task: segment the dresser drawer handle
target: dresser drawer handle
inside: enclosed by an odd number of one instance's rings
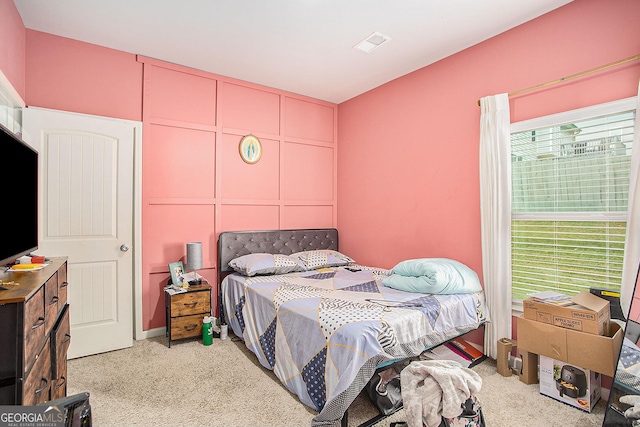
[[[184,306],[191,307],[195,307],[197,304],[197,302],[193,302],[191,303],[183,303]]]
[[[59,299],[57,296],[54,296],[49,303],[49,305],[52,305],[57,304],[57,303]]]
[[[31,327],[32,330],[44,325],[45,320],[44,317],[38,317],[38,319],[36,323]]]
[[[60,288],[64,288],[68,286],[68,282],[66,281],[62,283],[60,287]]]
[[[66,384],[66,378],[65,376],[61,376],[61,381],[56,387],[56,389],[58,389],[62,387]]]
[[[64,339],[62,341],[63,344],[70,341],[71,337],[71,335],[67,333],[66,332]]]
[[[189,325],[184,328],[188,331],[193,331],[196,327],[197,329],[198,325]]]
[[[49,382],[48,378],[44,377],[42,377],[41,380],[41,382],[44,382],[44,386],[42,388],[35,390],[35,394],[39,394],[40,393],[48,388],[48,382]]]

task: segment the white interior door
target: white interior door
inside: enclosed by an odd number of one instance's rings
[[[140,123],[36,108],[26,108],[23,113],[23,138],[39,151],[41,171],[40,186],[40,239],[38,253],[45,256],[68,256],[68,299],[70,307],[71,342],[67,357],[74,358],[132,346],[133,337],[134,259],[134,156],[136,139],[140,131]]]

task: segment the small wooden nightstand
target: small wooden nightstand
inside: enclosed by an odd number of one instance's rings
[[[208,283],[195,286],[190,286],[186,292],[172,295],[165,291],[166,329],[166,335],[168,338],[168,346],[171,347],[171,341],[180,339],[200,337],[202,332],[202,325],[204,316],[211,316],[211,287]]]

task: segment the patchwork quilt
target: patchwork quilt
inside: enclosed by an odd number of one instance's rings
[[[236,336],[241,337],[263,366],[273,371],[287,389],[296,394],[304,404],[319,412],[313,420],[312,426],[339,426],[342,416],[380,365],[393,361],[417,356],[425,350],[478,327],[488,319],[483,293],[440,295],[409,293],[385,287],[381,281],[390,271],[361,266],[351,265],[347,268],[341,267],[277,275],[248,277],[237,274],[228,275],[221,285],[226,319]]]
[[[625,337],[621,349],[616,372],[615,377],[616,380],[628,386],[636,389],[640,388],[640,349],[637,344]]]

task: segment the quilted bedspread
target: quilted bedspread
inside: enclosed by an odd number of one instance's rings
[[[281,275],[249,277],[233,274],[226,277],[222,284],[223,300],[226,318],[233,331],[257,357],[263,366],[273,371],[287,389],[296,394],[303,403],[319,412],[312,422],[312,426],[339,426],[341,418],[380,364],[400,359],[417,356],[425,350],[475,328],[487,320],[487,312],[483,293],[447,295],[436,295],[409,293],[385,287],[380,280],[390,271],[359,266],[353,271],[341,267]]]
[[[637,344],[626,338],[624,338],[622,346],[615,376],[616,380],[628,386],[636,389],[640,388],[640,349]]]

